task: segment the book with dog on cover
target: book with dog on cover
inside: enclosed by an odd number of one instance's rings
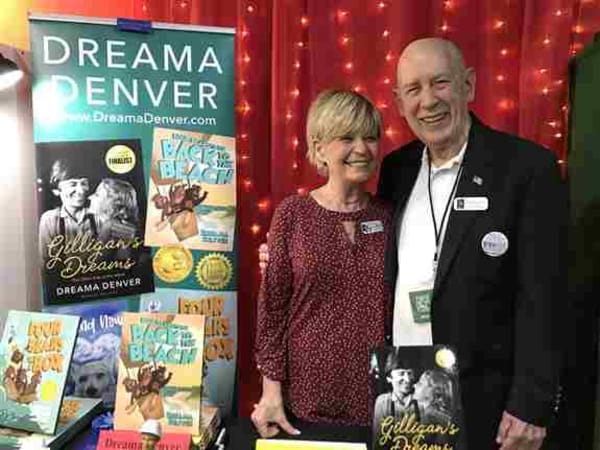
[[[123,313],[123,322],[114,420],[115,430],[139,430],[145,421],[152,419],[160,421],[163,432],[170,433],[199,434],[201,430],[201,411],[204,333],[205,316],[200,315],[134,313]]]
[[[80,318],[75,316],[21,311],[9,311],[0,347],[0,426],[51,435],[55,432],[75,343]]]
[[[122,312],[137,312],[139,301],[136,297],[123,298],[56,306],[50,306],[44,307],[44,311],[53,313],[80,316],[81,320],[70,370],[64,395],[90,398],[102,398],[105,407],[109,408],[114,407],[119,354],[121,341]]]
[[[397,347],[385,346],[374,350],[370,356],[370,365],[371,385],[374,395],[372,442],[374,450],[388,450],[400,448],[442,448],[450,450],[465,450],[462,408],[461,404],[457,360],[455,351],[447,346],[431,346]]]

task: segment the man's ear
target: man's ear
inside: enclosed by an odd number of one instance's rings
[[[397,108],[399,112],[402,117],[405,117],[404,107],[401,96],[400,88],[396,87],[393,90],[394,100],[396,104]]]
[[[52,191],[53,195],[58,196],[56,197],[60,197],[60,190],[56,188],[53,188]]]
[[[474,100],[475,94],[476,79],[476,75],[475,71],[473,67],[468,67],[470,68],[465,69],[465,74],[464,85],[466,97],[468,102],[472,102]]]

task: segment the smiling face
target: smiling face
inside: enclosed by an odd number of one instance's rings
[[[396,99],[399,110],[416,136],[432,150],[458,150],[467,139],[470,122],[468,104],[474,98],[475,76],[473,69],[465,69],[459,50],[449,42],[441,39],[422,39],[411,44],[405,49],[398,62],[397,77]]]
[[[322,175],[326,175],[333,181],[345,183],[364,183],[370,176],[374,172],[381,129],[381,119],[379,113],[367,98],[355,92],[342,90],[328,90],[321,93],[313,102],[309,110],[307,121],[307,139],[308,149],[307,156],[310,162],[314,164]]]
[[[349,185],[362,184],[366,182],[373,173],[377,165],[378,141],[375,136],[359,136],[357,137],[347,136],[335,138],[324,144],[317,144],[317,160],[326,166],[328,177],[333,181],[337,183]]]
[[[58,182],[57,187],[53,192],[59,197],[64,207],[70,211],[77,211],[82,209],[86,206],[87,198],[89,191],[89,182],[87,178],[70,178]]]
[[[415,375],[413,369],[406,369],[400,368],[391,371],[388,381],[392,384],[393,390],[397,395],[407,396],[414,392],[415,379]]]

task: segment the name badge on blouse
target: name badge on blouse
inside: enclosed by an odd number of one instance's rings
[[[431,305],[433,293],[433,283],[423,283],[423,284],[411,287],[408,292],[412,313],[413,321],[418,324],[428,323],[431,322]]]
[[[454,199],[454,211],[486,211],[489,206],[489,201],[487,197],[458,197]]]
[[[360,222],[361,232],[364,234],[370,234],[377,233],[385,231],[384,230],[383,224],[381,220],[375,220],[371,221]]]

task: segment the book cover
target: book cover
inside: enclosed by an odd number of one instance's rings
[[[88,398],[102,398],[105,407],[113,407],[115,401],[118,364],[121,340],[122,312],[137,312],[139,305],[139,299],[131,297],[122,299],[108,299],[100,301],[58,306],[46,306],[43,311],[61,314],[75,315],[81,317],[74,353],[65,391],[66,395],[71,395]]]
[[[332,442],[322,441],[289,440],[277,439],[258,439],[256,442],[256,450],[367,450],[366,444],[362,443]]]
[[[45,434],[54,434],[61,405],[79,323],[79,317],[35,312],[9,311],[0,347],[0,373],[2,377],[0,388],[0,426],[15,428]]]
[[[439,448],[461,450],[465,450],[462,411],[460,395],[458,365],[455,350],[445,346],[385,347],[377,348],[371,355],[370,370],[374,401],[373,414],[373,450],[389,450],[399,448]]]
[[[123,313],[123,321],[114,422],[115,429],[132,431],[139,430],[145,421],[151,419],[161,421],[162,432],[196,434],[200,432],[201,391],[202,385],[204,330],[204,316],[194,315],[136,313]]]
[[[200,434],[192,436],[192,441],[195,447],[199,450],[207,450],[215,439],[221,424],[221,418],[219,408],[210,404],[202,403],[201,410],[201,415],[202,421]]]
[[[148,185],[148,212],[145,233],[146,245],[158,247],[170,244],[182,244],[187,248],[195,250],[220,251],[233,251],[236,205],[236,162],[235,139],[231,137],[164,128],[154,128],[152,156]]]
[[[139,449],[143,448],[142,445],[142,434],[136,431],[114,430],[101,430],[96,449],[99,450]],[[160,439],[156,444],[155,450],[189,450],[190,447],[191,435],[167,433],[162,435]]]
[[[166,312],[186,314],[203,314],[206,318],[204,352],[204,361],[206,368],[203,380],[203,403],[213,404],[219,407],[224,417],[229,416],[232,407],[236,368],[237,330],[237,293],[233,291],[211,291],[184,289],[157,288],[154,293],[142,294],[140,302],[140,312]]]
[[[36,143],[36,156],[38,172],[39,246],[45,304],[60,304],[135,294],[153,291],[154,285],[150,249],[144,246],[143,237],[146,213],[144,178],[139,140],[98,140]]]

